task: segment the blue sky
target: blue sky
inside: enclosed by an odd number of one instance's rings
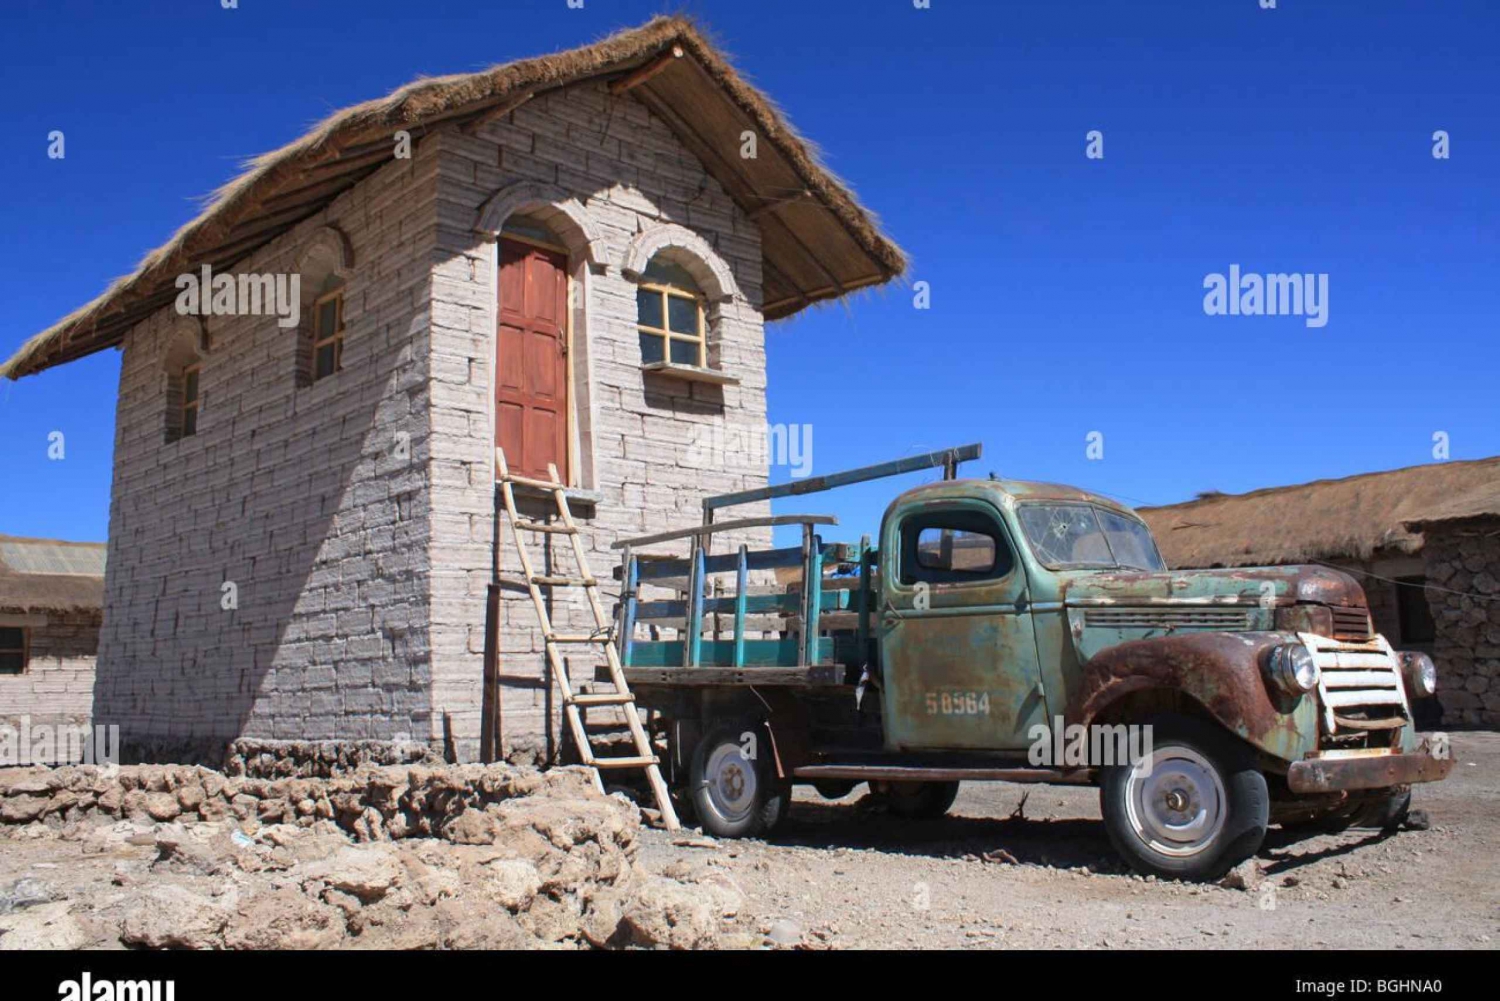
[[[16,98],[0,109],[0,288],[9,307],[0,326],[3,353],[93,296],[194,214],[195,200],[230,178],[243,158],[282,144],[331,110],[382,94],[416,76],[460,71],[580,44],[668,9],[698,15],[750,78],[770,93],[913,257],[910,280],[930,283],[931,309],[915,310],[911,289],[892,287],[767,328],[771,421],[812,425],[814,474],[974,440],[987,452],[972,472],[1072,482],[1142,504],[1431,462],[1434,432],[1446,432],[1454,460],[1500,454],[1495,387],[1500,333],[1500,8],[1490,0],[1281,0],[1269,11],[1256,0],[934,1],[923,11],[907,0],[691,0],[673,5],[629,0],[511,1],[245,0],[229,11],[216,0],[139,0],[129,3],[8,0],[0,11],[0,85]],[[111,351],[0,388],[0,459],[15,490],[0,492],[0,532],[101,540],[106,534],[118,355]],[[1313,329],[1297,316],[1206,316],[1203,279],[1235,265],[1247,272],[1309,272],[1329,275],[1328,325]],[[841,514],[844,537],[872,530],[895,485],[886,482],[780,505]],[[47,158],[47,134],[65,131],[66,159]],[[48,460],[48,433],[65,433],[66,459]],[[1088,131],[1104,133],[1103,160],[1084,156]],[[1451,157],[1434,159],[1432,133],[1449,132]],[[1089,432],[1103,434],[1103,459],[1085,457]]]

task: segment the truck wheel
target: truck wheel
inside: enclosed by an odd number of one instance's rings
[[[1351,818],[1350,826],[1369,829],[1376,829],[1389,832],[1398,829],[1406,819],[1410,811],[1411,793],[1409,787],[1391,790],[1387,795],[1370,801],[1355,811]]]
[[[829,800],[839,800],[849,795],[858,783],[847,780],[824,780],[814,783],[814,787],[820,796]]]
[[[721,725],[710,730],[697,746],[690,766],[689,793],[697,816],[705,831],[719,837],[751,837],[770,831],[784,819],[791,799],[791,786],[777,778],[763,726]]]
[[[886,782],[885,800],[887,807],[892,814],[907,819],[937,819],[945,815],[955,800],[959,790],[960,782]]]
[[[1116,850],[1139,872],[1171,879],[1214,879],[1255,853],[1263,842],[1269,819],[1269,791],[1250,751],[1229,734],[1212,725],[1182,717],[1161,717],[1148,721],[1153,727],[1152,754],[1142,761],[1103,768],[1100,802],[1107,832]]]

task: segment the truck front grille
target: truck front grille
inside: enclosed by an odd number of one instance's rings
[[[1349,607],[1332,607],[1333,637],[1338,640],[1363,642],[1369,639],[1372,633],[1370,617],[1366,609]]]
[[[1248,630],[1251,626],[1251,612],[1242,609],[1194,607],[1148,608],[1089,608],[1084,615],[1084,625],[1092,627],[1127,629],[1206,629],[1227,631]]]
[[[1317,693],[1322,711],[1323,733],[1327,736],[1340,736],[1386,730],[1406,725],[1410,719],[1410,712],[1396,655],[1383,636],[1375,635],[1361,641],[1346,641],[1302,632],[1298,637],[1313,655],[1320,671]]]

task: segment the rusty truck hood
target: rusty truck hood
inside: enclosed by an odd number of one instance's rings
[[[1058,572],[1061,601],[1067,604],[1086,605],[1147,603],[1151,604],[1262,603],[1269,599],[1278,605],[1315,603],[1339,606],[1366,607],[1366,599],[1361,586],[1353,576],[1326,567],[1310,565],[1220,569],[1163,571],[1159,572],[1080,570]]]

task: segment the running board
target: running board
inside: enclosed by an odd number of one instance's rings
[[[831,764],[802,766],[793,770],[794,778],[812,781],[830,779],[864,781],[909,781],[932,782],[961,781],[999,781],[1020,783],[1092,784],[1095,770],[1087,769],[926,767],[883,765]]]

